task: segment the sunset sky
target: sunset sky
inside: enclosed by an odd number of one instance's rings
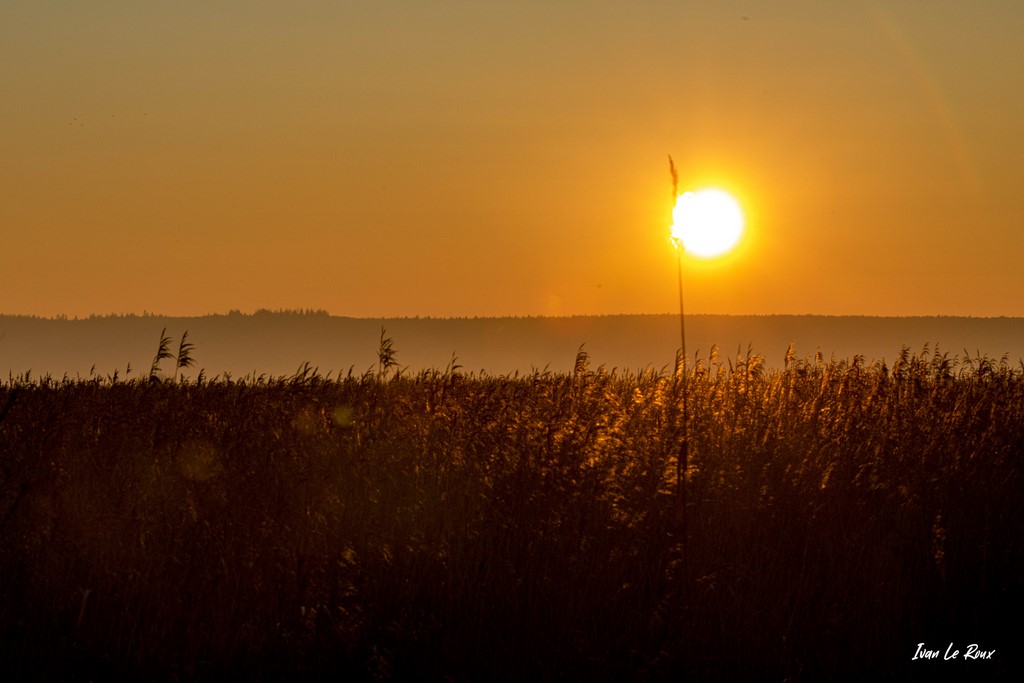
[[[1024,316],[1024,3],[1014,0],[751,0],[744,2],[272,1],[266,0],[183,2],[13,0],[0,7],[0,312],[46,316],[152,312],[187,315],[267,308],[316,308],[348,316],[457,316],[661,313],[677,310],[676,256],[668,237],[672,206],[668,154],[678,166],[680,191],[712,185],[731,191],[744,208],[748,227],[739,248],[724,259],[684,262],[688,312]]]

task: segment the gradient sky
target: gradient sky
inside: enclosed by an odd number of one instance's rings
[[[317,308],[352,316],[459,316],[648,313],[677,311],[676,257],[668,238],[672,201],[667,155],[675,157],[681,190],[717,184],[738,196],[749,220],[742,248],[718,262],[685,262],[688,312],[1024,316],[1024,191],[1024,4],[1016,0],[752,0],[745,2],[366,1],[358,2],[12,0],[0,8],[0,313],[77,316],[147,311],[182,316],[262,308]]]

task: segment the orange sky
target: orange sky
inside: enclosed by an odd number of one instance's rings
[[[747,211],[748,229],[740,250],[718,262],[685,264],[688,312],[1024,316],[1024,192],[1019,191],[1024,152],[1024,4],[1012,0],[953,1],[545,2],[83,2],[6,2],[0,12],[0,313],[76,316],[147,311],[180,316],[262,308],[317,308],[352,316],[463,316],[673,312],[677,305],[675,254],[667,237],[671,206],[667,154],[678,164],[681,190],[715,183],[734,192]]]

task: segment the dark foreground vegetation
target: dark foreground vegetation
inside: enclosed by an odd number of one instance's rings
[[[1024,657],[1019,638],[1024,578],[1022,456],[1024,452],[1024,377],[1019,369],[988,360],[905,353],[891,366],[789,359],[785,371],[766,372],[757,356],[699,363],[687,373],[690,451],[685,529],[677,511],[676,464],[681,436],[682,375],[673,372],[609,373],[589,368],[582,352],[574,373],[494,377],[447,372],[396,373],[391,348],[383,346],[378,372],[328,379],[306,369],[287,379],[148,380],[12,378],[0,388],[0,668],[16,680],[764,680],[974,680],[1013,675]],[[964,660],[970,644],[995,652],[991,660]],[[912,660],[921,642],[942,653],[937,660]],[[950,642],[961,656],[943,662]]]

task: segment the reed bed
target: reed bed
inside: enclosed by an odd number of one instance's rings
[[[892,366],[789,356],[784,370],[769,370],[751,351],[674,370],[627,372],[592,369],[582,350],[574,372],[492,376],[449,370],[404,374],[390,345],[374,372],[330,378],[305,367],[289,378],[162,378],[155,366],[146,380],[12,377],[0,387],[0,663],[18,679],[285,680],[812,680],[934,680],[935,676],[1009,677],[1018,665],[1023,565],[1024,374],[1003,361],[904,350]],[[919,641],[943,647],[950,641],[997,649],[993,661],[911,661]],[[686,531],[681,528],[676,476],[684,382],[689,395]]]

